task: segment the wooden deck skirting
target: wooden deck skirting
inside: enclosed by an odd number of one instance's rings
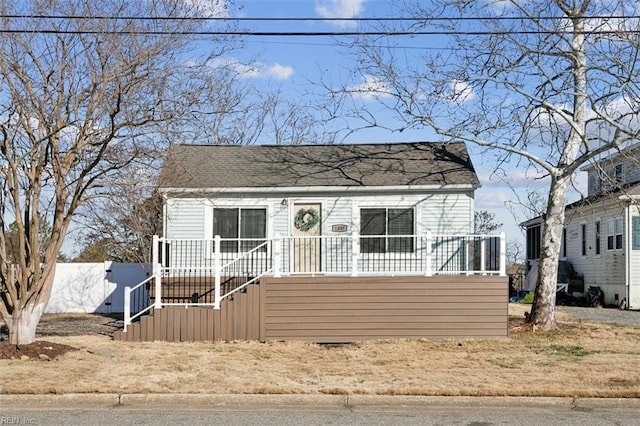
[[[166,307],[142,318],[140,322],[130,325],[127,333],[116,333],[114,340],[147,341],[156,340],[179,341],[252,340],[270,341],[285,340],[311,341],[321,343],[336,343],[405,337],[437,339],[506,338],[508,322],[508,282],[506,277],[492,276],[457,276],[413,277],[320,277],[294,276],[278,278],[263,277],[259,285],[249,285],[246,290],[223,302],[220,310],[200,307]]]
[[[259,334],[260,328],[260,293],[257,285],[248,285],[246,289],[221,302],[220,310],[216,310],[211,307],[168,306],[156,310],[150,315],[142,316],[139,322],[130,325],[126,333],[122,332],[114,332],[114,340],[138,342],[145,341],[164,341],[175,342],[200,341],[262,340]]]
[[[390,339],[404,337],[439,339],[460,338],[506,338],[508,321],[508,282],[506,277],[488,276],[448,276],[426,277],[320,277],[312,279],[303,277],[265,278],[261,290],[261,300],[264,305],[263,327],[265,340],[300,340],[327,343],[336,343],[378,339]]]

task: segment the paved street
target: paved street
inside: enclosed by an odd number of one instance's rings
[[[27,425],[93,425],[120,424],[186,425],[194,424],[255,425],[407,425],[536,425],[636,425],[640,423],[640,412],[635,408],[576,409],[563,406],[546,406],[530,407],[522,406],[440,405],[416,406],[378,406],[370,405],[358,407],[327,405],[266,405],[246,407],[241,405],[219,406],[212,407],[201,404],[188,405],[145,405],[77,408],[50,407],[41,410],[22,407],[0,407],[0,424]]]

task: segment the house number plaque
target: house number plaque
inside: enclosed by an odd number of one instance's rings
[[[334,232],[339,233],[343,232],[347,232],[348,228],[348,225],[344,224],[334,224],[333,226],[332,224],[331,231]]]

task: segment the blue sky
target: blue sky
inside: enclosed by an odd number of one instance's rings
[[[238,62],[238,71],[258,86],[277,86],[286,94],[297,99],[308,91],[318,91],[314,84],[322,81],[343,82],[357,65],[353,57],[345,49],[337,47],[335,39],[330,37],[248,37],[244,49],[230,54],[224,60]],[[232,17],[271,18],[297,17],[318,18],[358,18],[399,16],[398,12],[391,9],[391,2],[382,0],[238,0],[228,14]],[[527,218],[525,213],[516,219],[505,204],[514,198],[513,190],[500,179],[491,177],[495,164],[481,155],[477,147],[468,146],[483,187],[476,192],[476,210],[487,210],[495,214],[497,221],[504,223],[503,229],[509,239],[525,240],[516,222]],[[244,29],[258,31],[324,31],[357,30],[359,23],[352,21],[331,21],[317,20],[305,22],[278,21],[268,22],[240,22]],[[353,133],[344,142],[400,142],[437,140],[433,133],[424,130],[395,133],[379,129]],[[533,182],[530,175],[519,169],[506,170],[504,177],[515,191],[523,195]],[[434,36],[428,36],[418,41],[423,45],[437,45],[443,41]],[[371,75],[369,80],[359,82],[364,85],[384,84]],[[256,60],[252,67],[243,67],[241,63]],[[364,99],[373,105],[373,99]],[[412,40],[401,40],[408,43]]]

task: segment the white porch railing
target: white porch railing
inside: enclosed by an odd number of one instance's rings
[[[169,239],[154,237],[153,275],[133,288],[125,287],[125,329],[136,318],[154,308],[158,309],[168,305],[196,306],[205,305],[219,308],[222,300],[266,275],[278,276],[295,274],[360,276],[375,275],[395,276],[400,275],[506,275],[505,235],[436,235],[429,233],[421,235],[365,236],[354,232],[350,235],[303,237],[276,237],[272,239],[223,239],[217,236],[213,240],[191,239]],[[147,303],[133,303],[144,294],[149,294]],[[170,292],[164,283],[173,283]]]

